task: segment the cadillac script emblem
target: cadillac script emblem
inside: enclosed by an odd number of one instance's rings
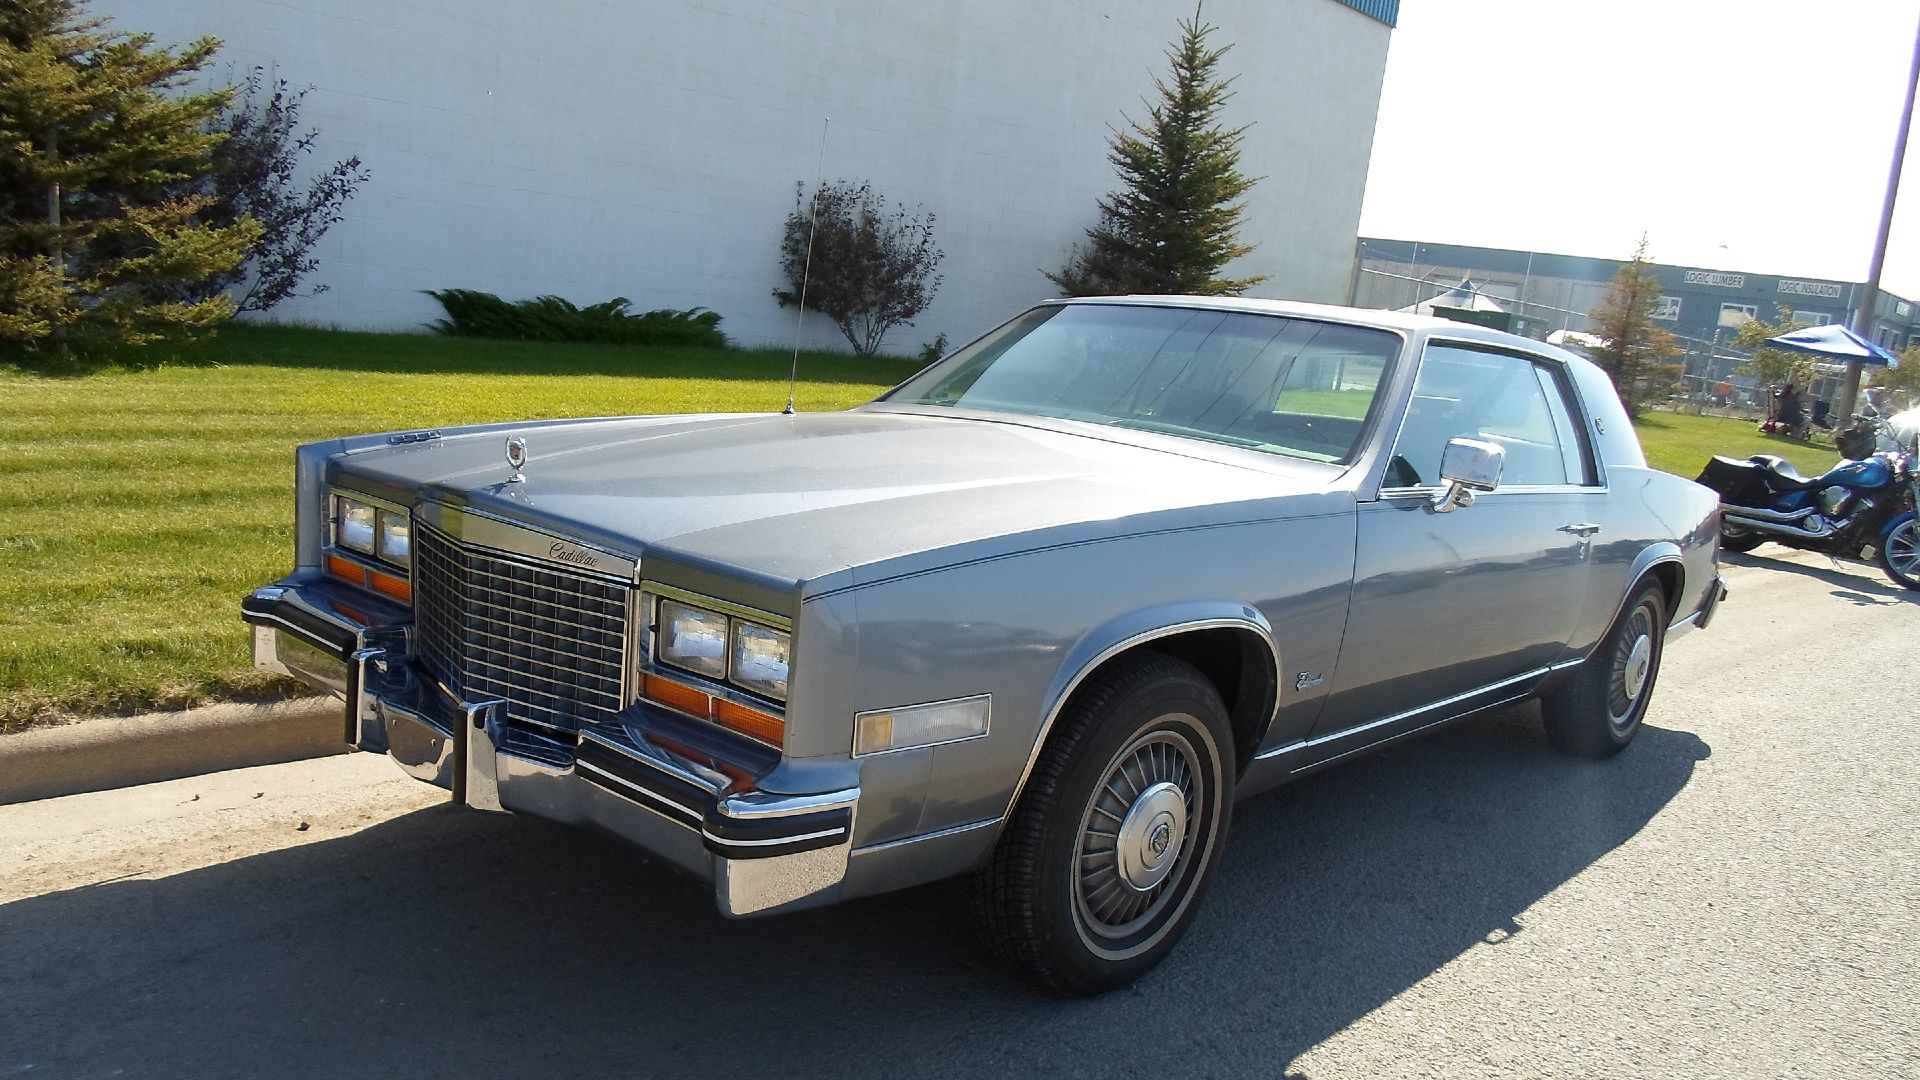
[[[552,560],[572,565],[597,569],[599,565],[599,559],[594,553],[562,541],[555,541],[549,545],[548,554]]]
[[[527,461],[527,441],[524,437],[513,436],[506,439],[505,450],[506,460],[510,467],[511,473],[507,482],[516,483],[524,480],[523,470]]]

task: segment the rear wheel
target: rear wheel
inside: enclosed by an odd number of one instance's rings
[[[1649,582],[1635,594],[1601,644],[1564,687],[1541,700],[1547,738],[1558,749],[1587,757],[1604,758],[1616,754],[1633,739],[1645,714],[1660,666],[1666,623],[1664,595],[1660,586]]]
[[[1095,676],[1061,714],[989,864],[975,880],[976,909],[991,948],[1047,988],[1064,995],[1093,993],[1129,983],[1163,960],[1190,924],[1224,842],[1232,801],[1231,733],[1226,710],[1212,684],[1191,665],[1163,654],[1144,653]]]
[[[1740,553],[1749,551],[1765,541],[1763,534],[1746,527],[1730,523],[1723,518],[1720,528],[1720,549]]]
[[[1885,573],[1896,583],[1908,589],[1920,590],[1920,521],[1910,515],[1884,537],[1878,549],[1877,560]]]

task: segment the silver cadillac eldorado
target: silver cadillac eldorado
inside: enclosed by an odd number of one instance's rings
[[[969,873],[992,947],[1053,990],[1088,993],[1132,980],[1164,957],[1194,917],[1238,798],[1486,707],[1536,696],[1553,745],[1597,758],[1626,747],[1644,718],[1668,636],[1707,623],[1719,600],[1717,496],[1647,465],[1609,379],[1590,362],[1537,342],[1472,326],[1378,312],[1251,300],[1133,297],[1043,303],[861,407],[831,414],[650,416],[428,430],[335,440],[298,449],[296,570],[243,601],[257,663],[344,697],[344,738],[479,809],[522,813],[610,832],[709,884],[726,915],[789,911]]]

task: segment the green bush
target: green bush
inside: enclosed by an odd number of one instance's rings
[[[727,347],[727,340],[717,327],[722,317],[716,312],[698,307],[683,311],[660,309],[637,314],[629,313],[630,300],[621,297],[582,308],[558,296],[547,295],[520,301],[507,301],[489,293],[464,289],[426,290],[447,311],[447,317],[429,324],[435,331],[447,335],[545,342],[576,342],[652,346]]]

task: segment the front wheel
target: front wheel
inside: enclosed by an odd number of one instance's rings
[[[1889,578],[1907,589],[1920,590],[1920,520],[1910,514],[1890,530],[1883,538],[1878,548],[1877,561]]]
[[[1633,739],[1645,714],[1659,670],[1666,626],[1664,594],[1659,585],[1647,583],[1634,595],[1606,637],[1565,686],[1541,700],[1547,738],[1558,749],[1583,756],[1603,759],[1618,753]]]
[[[1144,653],[1094,676],[1059,717],[991,860],[975,881],[975,907],[992,949],[1056,993],[1087,995],[1131,982],[1164,959],[1189,925],[1222,849],[1233,799],[1232,738],[1225,707],[1213,685],[1190,664],[1161,654]]]

